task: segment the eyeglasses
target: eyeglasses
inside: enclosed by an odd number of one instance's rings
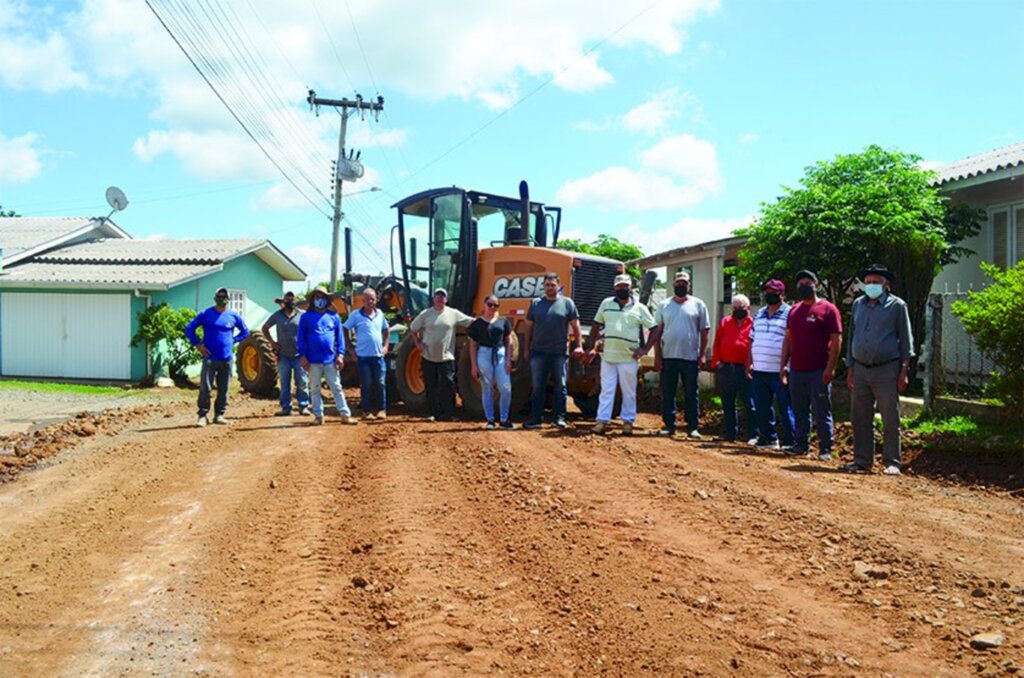
[[[486,306],[490,308],[498,308],[499,304],[498,303],[486,302]]]

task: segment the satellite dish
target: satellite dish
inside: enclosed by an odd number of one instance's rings
[[[113,212],[119,212],[125,209],[128,204],[128,200],[124,192],[119,188],[115,186],[111,186],[106,191],[106,199]]]

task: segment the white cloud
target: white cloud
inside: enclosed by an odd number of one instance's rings
[[[287,250],[286,254],[301,268],[307,273],[307,280],[314,285],[329,278],[330,270],[330,255],[328,250],[317,246],[309,245],[300,245]]]
[[[679,115],[685,97],[680,97],[676,89],[668,89],[656,94],[650,99],[628,111],[623,117],[623,123],[628,131],[641,133],[652,134],[662,131],[672,119]]]
[[[0,132],[0,182],[15,183],[24,183],[36,177],[41,170],[40,150],[35,147],[39,139],[38,135],[34,133],[29,133],[13,138],[8,138]]]
[[[306,198],[287,181],[280,181],[273,184],[252,202],[252,207],[257,210],[282,210],[302,208],[308,208],[310,205]],[[372,187],[378,186],[381,178],[379,171],[372,167],[367,166],[363,177],[357,182],[344,182],[343,207],[347,211],[361,209],[351,201],[360,200],[360,196],[370,194]],[[329,180],[325,185],[325,190],[330,188]],[[328,195],[333,201],[333,192]]]
[[[87,77],[76,68],[72,42],[61,31],[61,27],[46,25],[51,10],[36,8],[26,2],[0,2],[0,84],[10,88],[54,92],[70,88],[87,86]]]
[[[639,155],[639,168],[620,166],[608,167],[583,178],[567,181],[557,191],[556,198],[562,204],[569,206],[589,205],[602,209],[626,209],[637,211],[686,207],[698,203],[707,196],[719,193],[723,187],[714,144],[687,134],[664,139]]]
[[[192,174],[210,180],[242,180],[255,181],[271,179],[278,175],[272,165],[255,145],[241,133],[214,131],[209,132],[169,131],[151,131],[145,138],[137,138],[133,145],[134,154],[142,161],[148,163],[165,154],[177,157]]]
[[[641,224],[632,224],[625,227],[617,237],[624,241],[638,245],[646,255],[654,254],[680,247],[693,245],[729,237],[738,229],[749,225],[753,219],[752,215],[744,217],[722,219],[686,217],[667,227],[650,229]]]
[[[408,136],[408,130],[402,129],[383,129],[367,124],[349,128],[349,133],[347,137],[347,144],[348,148],[361,149],[380,147],[399,147],[404,146]]]
[[[743,133],[739,138],[739,143],[743,144],[747,144],[756,143],[759,139],[759,135],[755,133],[751,132]]]
[[[926,170],[937,170],[948,163],[946,161],[938,160],[922,160],[917,163],[920,168]]]
[[[610,73],[597,64],[598,54],[594,52],[583,56],[563,70],[556,73],[553,82],[561,88],[571,92],[583,92],[593,90],[612,83],[614,79]]]

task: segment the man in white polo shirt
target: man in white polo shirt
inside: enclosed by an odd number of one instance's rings
[[[788,322],[790,307],[784,300],[785,284],[776,278],[766,282],[762,288],[766,305],[756,313],[750,336],[751,347],[747,370],[753,382],[759,436],[757,447],[780,450],[779,436],[776,431],[774,403],[778,408],[782,448],[793,447],[795,423],[787,386],[782,383],[780,376],[782,349]]]
[[[650,330],[655,327],[655,321],[649,310],[632,296],[632,278],[627,274],[620,274],[614,280],[614,296],[604,299],[595,315],[590,335],[592,347],[587,356],[588,362],[596,357],[596,341],[599,335],[603,335],[604,343],[601,366],[601,387],[597,420],[592,432],[603,435],[610,423],[617,389],[622,393],[621,414],[623,435],[632,435],[637,412],[636,395],[638,380],[638,359],[647,352],[642,348],[644,330]]]

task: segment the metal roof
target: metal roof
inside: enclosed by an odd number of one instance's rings
[[[0,287],[112,289],[164,290],[187,281],[222,270],[222,265],[195,264],[191,265],[171,264],[152,264],[140,265],[61,263],[32,261],[6,269],[0,277]]]
[[[0,247],[3,251],[3,265],[7,265],[80,238],[106,238],[127,239],[131,237],[110,220],[101,218],[79,217],[0,217]]]
[[[249,239],[193,240],[170,240],[150,241],[115,239],[99,239],[50,250],[13,266],[5,267],[0,276],[0,287],[72,287],[105,289],[166,289],[223,269],[224,263],[249,254],[255,255],[287,281],[305,281],[306,273],[268,240]]]
[[[641,268],[655,268],[666,265],[674,260],[687,257],[691,255],[700,254],[710,251],[744,244],[748,238],[744,236],[737,236],[733,235],[720,239],[681,247],[645,256],[625,262],[627,266],[635,266]]]
[[[932,185],[939,186],[947,183],[964,180],[1005,169],[1021,168],[1024,173],[1024,143],[1018,143],[968,157],[958,161],[939,167],[935,170],[936,174],[932,181]]]

